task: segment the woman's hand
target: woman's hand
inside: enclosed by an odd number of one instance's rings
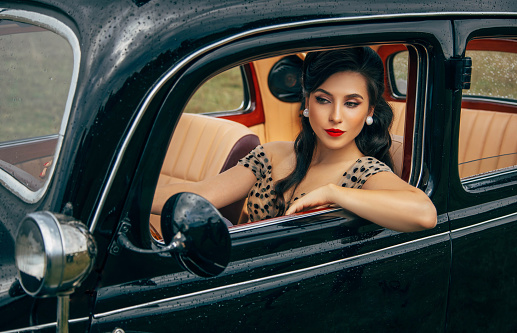
[[[333,204],[332,197],[332,184],[329,184],[318,188],[310,192],[293,202],[289,208],[286,212],[286,215],[292,214],[312,209],[322,208],[327,207]]]

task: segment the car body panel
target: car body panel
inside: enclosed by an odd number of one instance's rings
[[[517,291],[515,281],[516,269],[513,263],[517,258],[513,243],[517,225],[517,182],[512,172],[501,172],[490,177],[485,177],[481,180],[470,179],[467,188],[459,180],[458,169],[451,167],[450,212],[451,225],[451,235],[453,250],[451,273],[450,317],[447,324],[452,331],[459,329],[478,331],[505,331],[512,330],[517,326],[517,322],[511,313],[516,304],[513,296]],[[464,20],[456,22],[458,40],[455,54],[463,54],[468,41],[474,38],[496,35],[500,38],[516,35],[515,20],[487,20],[481,21]],[[459,113],[455,112],[454,138],[458,136]],[[472,320],[468,322],[460,322],[457,314],[460,313],[471,316]],[[509,109],[502,103],[496,103],[491,108],[496,111]],[[455,93],[454,104],[461,103],[462,96]],[[453,159],[458,157],[457,146],[452,145]],[[505,49],[515,54],[515,47],[510,46]],[[515,106],[510,105],[511,109],[515,112]],[[490,46],[489,50],[498,50]],[[481,108],[488,109],[482,103]],[[468,101],[468,96],[462,98]]]

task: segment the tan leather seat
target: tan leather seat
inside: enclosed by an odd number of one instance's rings
[[[243,125],[229,120],[201,115],[184,113],[181,117],[172,138],[159,176],[158,185],[182,182],[196,182],[215,175],[235,166],[239,159],[243,157],[260,144],[258,137],[250,129]],[[220,209],[221,214],[234,224],[238,223],[244,200]],[[159,230],[159,216],[151,215],[151,224]]]
[[[404,140],[403,136],[391,134],[392,142],[392,144],[390,148],[390,152],[393,162],[393,171],[397,176],[401,177],[402,173],[403,159],[404,157],[403,152],[403,148]]]
[[[403,152],[404,142],[404,132],[405,120],[406,102],[395,102],[391,101],[387,103],[391,106],[394,115],[392,125],[390,129],[391,136],[392,140],[392,144],[390,148],[390,152],[393,162],[393,171],[397,176],[401,177],[402,175],[403,162],[404,158]]]
[[[461,112],[461,122],[459,140],[458,166],[460,178],[463,178],[495,170],[517,165],[517,114],[463,108]],[[395,115],[392,130],[393,145],[390,149],[394,163],[396,174],[400,176],[403,159],[403,137],[395,134],[403,134],[405,115],[405,103],[396,103],[390,102]]]
[[[406,102],[395,102],[391,101],[387,103],[391,106],[394,115],[392,125],[390,129],[390,133],[399,136],[403,136],[405,131],[405,118],[406,106]]]
[[[461,114],[461,120],[459,144],[459,173],[461,178],[467,177],[511,166],[517,165],[517,114],[467,109],[462,109]]]

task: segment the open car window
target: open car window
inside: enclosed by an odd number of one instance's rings
[[[263,102],[265,120],[261,131],[256,131],[256,127],[247,127],[245,119],[242,123],[220,118],[209,112],[230,109],[231,104],[217,103],[219,95],[242,96],[243,87],[235,84],[239,80],[240,68],[235,67],[212,78],[199,87],[187,104],[171,139],[158,181],[158,187],[173,183],[196,182],[215,175],[235,165],[238,160],[243,157],[257,145],[272,141],[267,139],[279,137],[283,133],[298,132],[300,128],[301,98],[292,98],[288,100],[276,94],[271,82],[287,80],[292,85],[295,70],[296,66],[289,66],[290,70],[286,70],[285,60],[293,58],[304,59],[304,53],[259,60],[248,64],[254,77],[249,78],[248,82],[251,96],[260,96]],[[411,119],[415,119],[415,107],[407,107],[407,100],[393,98],[394,92],[388,85],[385,95],[394,113],[393,124],[391,128],[392,142],[391,151],[396,174],[402,177],[404,160],[411,161],[411,149],[405,148],[405,137],[412,143],[412,133],[406,129],[405,122],[408,114]],[[248,223],[246,203],[244,197],[241,201],[220,209],[221,214],[234,226]],[[371,47],[379,53],[387,68],[388,65],[387,53],[407,50],[406,46],[399,44]],[[409,55],[397,59],[397,68],[401,81],[408,81]],[[155,239],[161,239],[160,230],[160,215],[150,214],[151,233]],[[286,79],[279,78],[282,72],[288,73]],[[278,66],[283,66],[283,71],[276,71]],[[237,156],[231,155],[237,151],[241,154]],[[286,113],[291,114],[287,119],[292,119],[286,121]],[[411,169],[411,165],[406,165],[407,170]],[[409,155],[404,157],[404,151]],[[289,90],[296,90],[292,86]]]
[[[466,185],[474,180],[514,169],[517,164],[517,104],[517,41],[502,39],[472,40],[467,46],[466,57],[472,58],[472,77],[470,89],[463,90],[463,99],[461,112],[458,160],[458,166],[460,177]]]

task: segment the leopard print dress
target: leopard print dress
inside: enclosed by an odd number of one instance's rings
[[[246,156],[239,161],[238,164],[250,169],[255,176],[257,181],[253,186],[248,195],[247,209],[250,222],[271,218],[277,216],[278,208],[274,203],[276,196],[274,189],[274,181],[272,177],[272,166],[264,151],[263,147],[259,145]],[[393,172],[388,166],[373,157],[365,156],[357,160],[343,175],[338,184],[343,187],[352,188],[361,188],[369,177],[379,172]],[[290,202],[286,203],[286,209],[298,198],[296,197]],[[302,192],[301,196],[306,194]]]

